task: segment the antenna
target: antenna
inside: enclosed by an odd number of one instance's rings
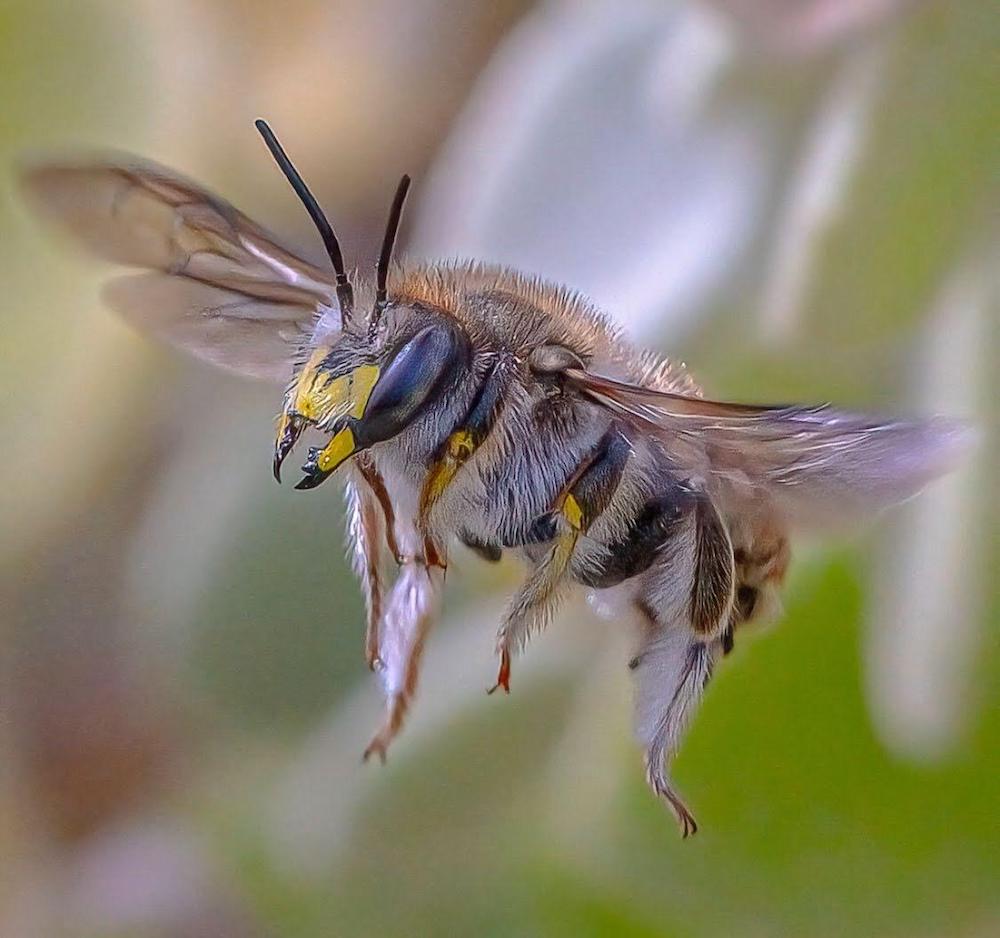
[[[377,267],[375,308],[373,314],[371,328],[376,326],[380,315],[386,304],[387,298],[387,282],[388,270],[404,204],[411,181],[409,175],[404,174],[397,187],[390,210]]]
[[[340,246],[333,229],[315,198],[283,149],[272,130],[264,120],[258,119],[255,124],[271,154],[307,211],[320,234],[336,275],[336,291],[341,310],[342,320],[345,324],[349,321],[353,307],[353,288],[345,271]]]

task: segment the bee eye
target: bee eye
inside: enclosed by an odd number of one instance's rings
[[[536,374],[557,374],[565,371],[570,368],[584,369],[584,363],[578,354],[564,346],[556,344],[546,344],[535,348],[528,357],[529,368]]]
[[[427,400],[431,398],[452,373],[467,350],[463,337],[455,329],[432,325],[424,328],[400,348],[385,366],[369,400],[365,415],[370,421],[391,415],[390,421],[394,427],[408,423]]]

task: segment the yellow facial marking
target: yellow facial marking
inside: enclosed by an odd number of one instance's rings
[[[292,409],[306,419],[312,421],[319,421],[336,406],[343,403],[349,390],[349,381],[346,375],[334,379],[328,374],[319,370],[322,363],[329,353],[329,348],[324,346],[314,350],[299,375],[292,398]]]
[[[278,425],[278,438],[281,438],[293,413],[312,423],[319,424],[340,412],[345,412],[357,418],[361,417],[380,373],[378,367],[373,365],[362,365],[350,374],[334,378],[319,369],[329,352],[329,347],[320,347],[314,351],[304,366],[293,389],[286,398],[286,404]]]
[[[575,532],[583,529],[583,512],[578,502],[572,494],[567,494],[564,500],[560,510],[562,514]]]
[[[380,374],[379,367],[369,364],[361,365],[349,374],[334,377],[321,368],[329,353],[329,348],[321,347],[314,350],[303,367],[295,383],[286,394],[284,408],[278,419],[275,448],[274,475],[280,481],[280,467],[309,423],[327,429],[337,425],[345,417],[361,419]],[[345,428],[338,432],[316,456],[314,468],[323,475],[319,478],[309,475],[296,488],[312,488],[356,451],[356,441],[352,432]]]
[[[369,398],[380,374],[380,369],[374,365],[360,365],[350,376],[350,385],[347,396],[352,403],[351,415],[359,419],[363,416]]]
[[[326,446],[317,456],[317,468],[323,472],[333,472],[342,462],[353,454],[355,449],[355,442],[353,434],[349,428],[344,428],[333,437]]]
[[[336,409],[341,408],[348,399],[350,384],[347,376],[343,376],[333,379],[320,375],[313,382],[310,388],[304,393],[299,395],[296,404],[296,409],[304,418],[318,423],[325,419]]]

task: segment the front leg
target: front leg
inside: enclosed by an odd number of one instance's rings
[[[357,468],[369,490],[376,500],[381,509],[384,520],[384,534],[386,546],[398,566],[403,562],[401,553],[397,543],[395,531],[395,512],[384,480],[367,453],[361,453],[357,459]]]
[[[430,517],[432,509],[463,466],[476,452],[490,432],[497,418],[508,379],[504,364],[499,361],[483,380],[473,399],[469,411],[450,434],[431,463],[420,494],[418,524],[421,531],[426,532],[430,529]]]
[[[395,521],[392,507],[381,476],[363,457],[359,457],[351,472],[347,482],[348,534],[353,569],[360,583],[366,609],[365,657],[369,668],[374,671],[380,668],[379,647],[379,631],[383,610],[383,569],[386,550],[399,563],[399,553],[394,534]]]
[[[386,697],[386,714],[382,724],[364,752],[364,760],[376,753],[384,762],[388,747],[401,729],[416,690],[421,659],[427,636],[438,615],[444,575],[441,568],[430,566],[420,558],[404,562],[386,605],[377,655],[382,663],[381,674]]]

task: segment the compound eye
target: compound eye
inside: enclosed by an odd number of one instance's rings
[[[434,324],[424,328],[400,348],[383,370],[368,400],[363,415],[363,435],[369,444],[387,439],[399,433],[417,417],[426,406],[436,400],[444,386],[466,363],[467,350],[464,338],[457,330],[448,325]]]

